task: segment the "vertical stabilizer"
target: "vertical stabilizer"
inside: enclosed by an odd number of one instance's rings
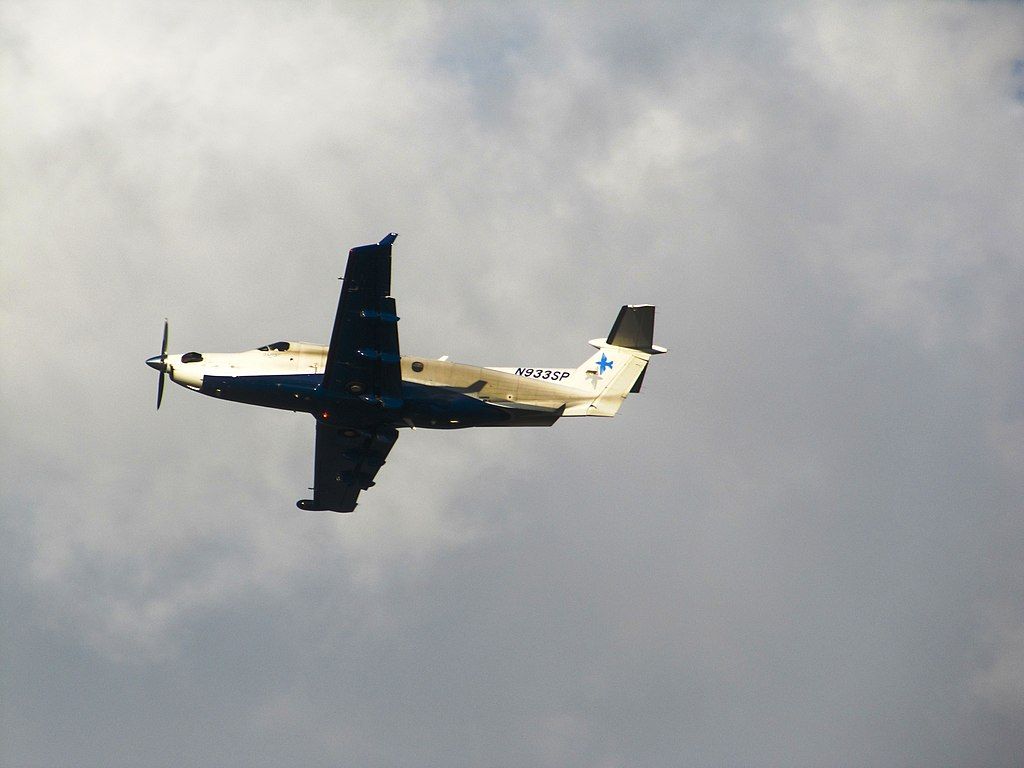
[[[639,391],[647,365],[652,355],[667,351],[653,344],[654,305],[628,305],[621,308],[607,339],[597,339],[589,342],[599,350],[572,373],[564,383],[579,389],[592,391],[595,397],[589,402],[568,408],[563,416],[615,416],[627,394]]]

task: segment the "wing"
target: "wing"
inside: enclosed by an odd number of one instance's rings
[[[398,437],[398,431],[392,427],[382,426],[370,431],[342,428],[317,422],[316,432],[314,498],[297,501],[297,507],[306,510],[330,510],[338,512],[353,512],[360,491],[372,487],[374,478]]]
[[[321,387],[334,396],[352,395],[390,407],[401,405],[401,373],[395,299],[390,297],[391,268],[391,247],[397,235],[391,232],[377,244],[358,247],[350,250]]]
[[[391,247],[397,235],[390,233],[377,244],[358,247],[350,250],[321,387],[325,394],[337,399],[358,398],[388,407],[401,406],[401,372],[395,300],[390,297],[391,267]],[[397,430],[382,420],[358,418],[361,428],[317,422],[314,475],[314,498],[296,502],[301,509],[350,512],[355,509],[359,492],[373,486],[373,480],[398,437]]]

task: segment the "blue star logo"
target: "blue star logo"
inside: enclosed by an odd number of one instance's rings
[[[603,354],[598,362],[599,370],[599,374],[602,375],[604,374],[606,368],[613,368],[614,362],[608,360],[605,353],[601,353]]]

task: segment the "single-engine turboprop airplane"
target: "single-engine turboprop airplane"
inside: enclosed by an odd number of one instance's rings
[[[483,426],[550,426],[562,416],[614,416],[629,392],[639,392],[650,356],[667,351],[653,344],[654,305],[623,305],[607,338],[590,341],[598,351],[577,368],[510,367],[489,368],[399,354],[396,303],[390,295],[392,245],[397,235],[391,232],[378,243],[350,249],[330,346],[283,340],[241,353],[201,353],[167,354],[168,327],[165,321],[161,354],[145,361],[160,373],[156,408],[161,404],[166,374],[180,386],[217,398],[273,408],[311,413],[316,420],[313,499],[298,500],[299,509],[353,512],[360,491],[369,489],[403,427],[449,429]]]

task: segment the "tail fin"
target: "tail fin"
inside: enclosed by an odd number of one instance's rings
[[[563,415],[615,416],[628,393],[639,392],[648,363],[652,355],[668,351],[653,344],[653,334],[655,307],[651,305],[626,305],[621,308],[607,339],[595,339],[589,343],[599,350],[563,382],[578,389],[593,390],[594,400],[568,408]]]

